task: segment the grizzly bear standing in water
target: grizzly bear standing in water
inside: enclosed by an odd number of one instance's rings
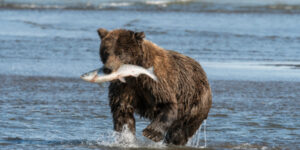
[[[166,50],[143,38],[145,37],[144,32],[135,32],[128,30],[121,29],[109,31],[99,28],[98,33],[101,39],[100,54],[104,67],[103,72],[109,73],[117,70],[122,64],[131,64],[141,66],[145,68],[154,67],[154,72],[159,81],[157,82],[145,75],[141,75],[137,78],[131,77],[126,77],[126,84],[116,80],[111,82],[109,88],[109,102],[113,116],[114,129],[121,132],[123,125],[127,124],[132,133],[135,134],[135,123],[134,112],[145,118],[149,118],[151,122],[143,131],[143,135],[156,142],[162,140],[168,143],[179,145],[185,145],[190,137],[197,131],[203,120],[207,118],[210,109],[212,104],[212,93],[205,73],[201,66],[193,59],[173,51]]]

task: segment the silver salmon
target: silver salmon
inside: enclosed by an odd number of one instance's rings
[[[99,83],[106,82],[118,79],[122,82],[126,82],[124,78],[127,77],[131,76],[133,77],[137,77],[142,74],[144,74],[148,76],[154,80],[155,81],[159,81],[154,73],[153,67],[151,67],[147,69],[144,68],[139,66],[127,64],[124,64],[120,66],[118,70],[109,74],[105,74],[103,73],[103,69],[101,68],[91,71],[80,76],[80,78],[86,81],[95,83]]]

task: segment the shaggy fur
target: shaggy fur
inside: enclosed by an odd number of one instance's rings
[[[136,32],[121,29],[109,31],[99,28],[98,33],[101,38],[100,55],[107,73],[117,70],[123,64],[132,64],[141,66],[147,68],[154,66],[154,71],[160,82],[156,82],[147,76],[141,74],[138,78],[126,77],[126,84],[119,81],[112,81],[109,87],[109,100],[112,114],[113,114],[114,129],[118,132],[122,130],[123,125],[127,124],[130,130],[135,134],[135,123],[134,112],[145,118],[151,119],[151,123],[143,130],[143,135],[154,141],[158,141],[163,140],[167,143],[171,143],[177,145],[183,145],[187,143],[188,139],[197,131],[203,120],[207,118],[210,109],[212,104],[212,93],[205,73],[201,66],[194,60],[177,52],[165,50],[149,41],[144,39],[145,36],[143,32]]]

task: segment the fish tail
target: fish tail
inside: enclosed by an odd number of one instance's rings
[[[153,80],[158,81],[158,79],[154,72],[154,67],[153,66],[147,69],[149,72],[151,76],[150,76]]]

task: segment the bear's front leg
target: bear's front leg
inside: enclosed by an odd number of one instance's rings
[[[146,127],[143,131],[143,135],[148,138],[156,142],[163,140],[166,132],[168,128],[172,125],[173,121],[177,118],[177,104],[175,103],[168,103],[164,104],[159,104],[158,106],[160,111],[158,114],[151,123],[151,124]]]
[[[134,135],[135,133],[135,123],[134,112],[134,108],[132,105],[133,101],[135,97],[134,92],[131,88],[127,87],[126,84],[122,83],[118,82],[112,83],[111,84],[109,88],[109,96],[111,111],[113,116],[114,130],[120,132],[123,130],[123,125],[127,125],[130,130]]]
[[[128,105],[117,105],[119,106],[114,106],[113,116],[114,130],[120,132],[123,130],[124,125],[127,125],[130,130],[134,135],[135,133],[135,126],[134,111],[132,106]]]

